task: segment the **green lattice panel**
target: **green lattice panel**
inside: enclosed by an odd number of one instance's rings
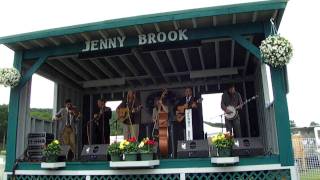
[[[180,175],[178,174],[147,174],[145,175],[119,175],[101,176],[91,176],[91,180],[178,180],[180,179]]]
[[[235,179],[242,180],[290,180],[290,170],[275,170],[271,171],[268,170],[264,171],[258,171],[238,172],[230,172],[210,173],[192,173],[186,174],[186,179],[189,180],[231,180]]]
[[[86,179],[85,176],[69,176],[67,175],[63,176],[47,175],[19,175],[15,176],[15,179],[15,180],[84,180]],[[12,180],[14,179],[14,178],[11,177],[11,176],[7,179]]]

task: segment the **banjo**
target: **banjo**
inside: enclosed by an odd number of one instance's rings
[[[225,114],[225,119],[228,120],[232,120],[236,118],[237,116],[238,118],[238,111],[236,111],[244,105],[257,98],[258,98],[258,95],[256,95],[252,97],[246,100],[246,101],[239,105],[235,107],[231,105],[230,105],[226,107],[228,111],[229,109],[230,113],[225,113],[224,116]]]

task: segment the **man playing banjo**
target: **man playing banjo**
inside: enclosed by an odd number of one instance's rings
[[[223,93],[221,101],[221,107],[222,109],[225,113],[225,122],[226,130],[236,137],[242,137],[241,134],[240,118],[237,112],[237,109],[241,108],[242,103],[243,104],[241,96],[235,89],[235,85],[234,84],[230,84],[225,92]]]

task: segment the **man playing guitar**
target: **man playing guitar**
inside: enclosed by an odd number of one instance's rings
[[[136,96],[136,93],[131,90],[129,90],[127,94],[127,96],[117,108],[117,110],[118,120],[123,123],[124,138],[127,139],[131,137],[139,138],[139,126],[141,119],[141,115],[140,111],[142,106],[141,106],[140,102]]]
[[[221,101],[221,108],[225,113],[226,114],[225,119],[226,130],[236,137],[242,137],[241,133],[240,118],[238,114],[237,114],[233,117],[228,119],[227,115],[233,113],[228,107],[240,107],[241,109],[241,104],[243,104],[241,96],[235,89],[235,85],[234,84],[230,84],[225,92],[223,93]]]

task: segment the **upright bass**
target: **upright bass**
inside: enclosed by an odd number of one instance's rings
[[[161,106],[158,113],[159,132],[159,144],[160,154],[163,155],[167,155],[168,153],[168,112],[166,112],[162,109],[162,106]],[[159,101],[162,102],[162,100],[166,94],[167,92],[166,88],[161,95]]]

